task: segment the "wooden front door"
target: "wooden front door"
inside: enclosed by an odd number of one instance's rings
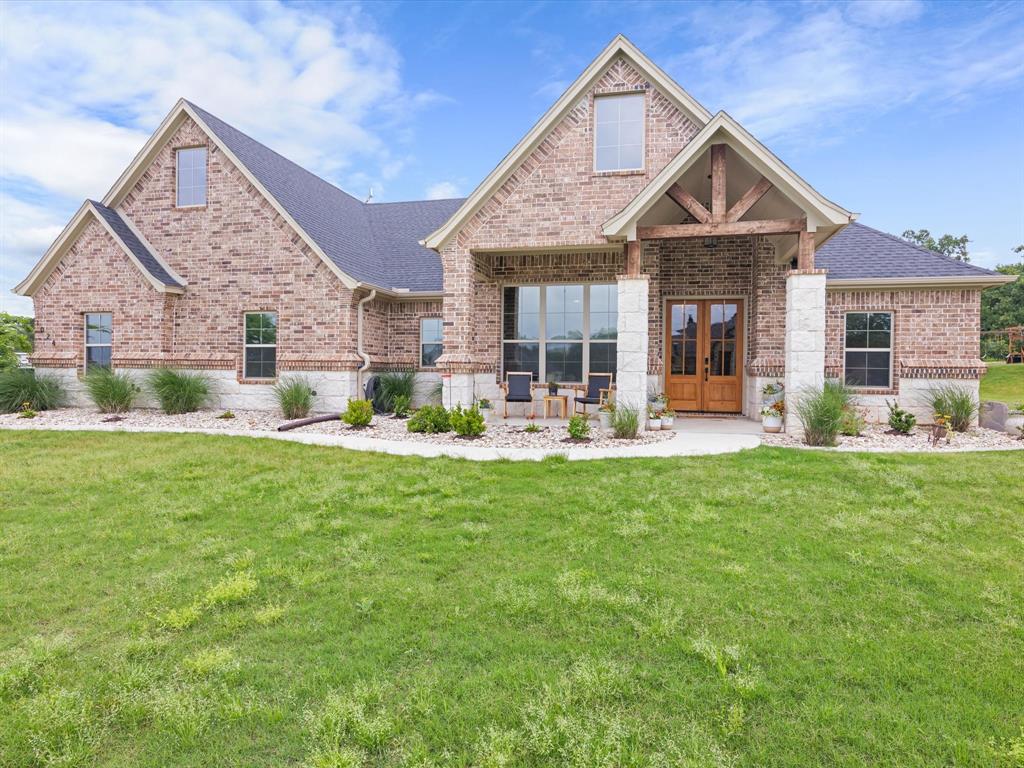
[[[743,305],[741,300],[732,299],[670,301],[667,306],[665,346],[669,351],[665,374],[665,391],[673,410],[739,413],[742,407]]]

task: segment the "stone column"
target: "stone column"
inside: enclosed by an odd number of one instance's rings
[[[824,383],[826,304],[826,270],[792,270],[787,277],[786,291],[785,342],[785,373],[784,377],[786,408],[785,424],[787,432],[799,432],[801,428],[795,412],[795,404],[801,393],[812,387],[820,387]]]
[[[647,380],[649,345],[648,315],[649,307],[649,275],[619,275],[617,279],[618,318],[616,394],[616,404],[646,409],[648,392]],[[645,412],[640,418],[646,418]]]
[[[438,367],[442,372],[442,404],[449,409],[459,404],[466,408],[474,402],[474,366],[471,352],[472,346],[475,279],[474,262],[472,254],[456,240],[442,248],[440,252],[444,275],[443,324],[443,337],[444,351],[438,361]]]

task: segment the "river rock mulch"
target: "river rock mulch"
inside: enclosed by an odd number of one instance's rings
[[[521,424],[505,424],[501,420],[489,422],[485,434],[477,438],[462,438],[452,433],[435,434],[409,433],[406,420],[376,414],[370,427],[355,430],[338,419],[297,428],[294,432],[353,436],[398,441],[409,441],[439,444],[459,444],[496,448],[543,448],[570,449],[603,448],[659,442],[671,439],[676,433],[672,431],[642,432],[635,441],[616,439],[609,430],[603,430],[593,421],[590,441],[568,442],[566,422],[542,424],[539,432],[527,432]],[[218,418],[224,411],[203,410],[187,414],[169,415],[150,409],[136,409],[123,414],[114,422],[109,415],[86,408],[61,408],[42,412],[32,419],[19,418],[17,414],[0,414],[0,428],[25,429],[53,429],[90,427],[177,431],[182,430],[219,430],[260,432],[275,432],[285,420],[273,412],[236,410],[232,419]]]
[[[888,425],[868,425],[859,437],[839,436],[836,448],[815,448],[821,450],[885,452],[945,452],[1024,449],[1024,442],[1006,433],[987,429],[975,428],[963,433],[953,432],[949,443],[943,437],[935,447],[930,443],[930,427],[917,428],[907,436],[890,434]],[[784,433],[772,434],[763,434],[761,438],[764,445],[794,448],[813,448],[806,445],[796,436]]]

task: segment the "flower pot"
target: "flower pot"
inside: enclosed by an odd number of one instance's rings
[[[1004,427],[1004,431],[1009,434],[1018,437],[1022,434],[1021,429],[1024,429],[1024,413],[1010,413],[1007,418]]]
[[[548,384],[548,394],[551,396],[556,396],[558,393],[558,388],[559,388],[557,384]]]
[[[675,417],[673,416],[664,416],[664,414],[661,418],[661,430],[669,430],[673,429]]]
[[[479,410],[482,416],[485,423],[489,423],[493,409],[489,408],[480,408]]]
[[[661,429],[661,418],[650,418],[648,421],[648,429],[651,431],[657,431]]]
[[[783,423],[783,419],[781,415],[766,415],[762,417],[762,422],[763,430],[767,433],[778,433],[782,431]]]
[[[603,429],[609,429],[611,426],[611,419],[612,415],[611,412],[605,411],[599,411],[598,415],[600,427]]]
[[[779,393],[769,394],[763,395],[762,404],[763,402],[764,407],[768,407],[775,403],[784,399],[784,392],[777,392]]]

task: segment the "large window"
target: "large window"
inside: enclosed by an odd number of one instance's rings
[[[176,151],[177,172],[176,170],[177,188],[176,206],[180,207],[199,206],[207,205],[207,169],[206,165],[207,151],[205,147],[196,148],[180,149]]]
[[[112,313],[91,313],[85,315],[85,365],[86,373],[98,369],[110,369],[111,365],[112,345]]]
[[[260,312],[245,314],[244,363],[244,379],[272,379],[276,377],[277,314],[273,312]]]
[[[420,325],[420,337],[421,367],[435,367],[439,358],[443,352],[443,323],[442,318],[430,317],[432,318],[421,318]]]
[[[844,380],[848,386],[859,387],[889,388],[891,380],[892,316],[890,312],[851,312],[845,315]]]
[[[505,372],[530,371],[537,380],[546,381],[552,378],[565,383],[583,382],[588,372],[615,372],[617,347],[617,286],[612,285],[558,285],[505,287],[503,298],[503,368]]]
[[[644,106],[645,96],[641,93],[604,96],[595,98],[595,171],[640,170],[644,165]]]

